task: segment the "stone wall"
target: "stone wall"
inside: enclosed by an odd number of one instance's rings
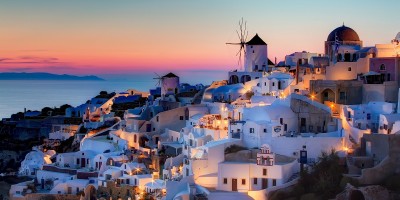
[[[379,164],[372,168],[364,169],[362,171],[362,175],[356,179],[359,184],[366,185],[380,184],[388,177],[395,173],[399,173],[400,169],[400,135],[385,135],[386,139],[387,143],[389,147],[389,151],[388,156],[384,159]]]
[[[129,185],[121,184],[123,185],[116,185],[114,181],[107,181],[107,187],[99,186],[97,190],[97,196],[100,197],[107,197],[108,200],[110,196],[112,199],[116,199],[120,198],[124,200],[127,200],[129,196],[130,197],[133,199],[135,198],[135,195],[137,191],[137,187]]]

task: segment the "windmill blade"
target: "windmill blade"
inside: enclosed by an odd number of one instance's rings
[[[248,35],[247,27],[247,23],[248,22],[244,21],[243,16],[239,21],[238,23],[239,27],[237,31],[236,29],[236,33],[238,37],[239,41],[239,43],[227,43],[225,44],[236,45],[240,45],[239,51],[236,54],[236,56],[239,56],[238,60],[238,64],[240,67],[241,70],[243,64],[242,61],[242,54],[243,52],[243,57],[246,53],[246,49],[245,47]]]
[[[153,73],[158,77],[152,78],[154,79],[158,79],[157,84],[156,82],[156,86],[160,86],[161,84],[161,80],[164,78],[162,77],[158,74],[155,72]]]
[[[234,45],[242,45],[242,43],[227,43],[225,44]]]

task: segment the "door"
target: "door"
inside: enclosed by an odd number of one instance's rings
[[[268,188],[268,179],[266,178],[262,178],[262,189],[264,189]]]
[[[159,137],[155,137],[155,143],[157,146],[159,139]]]
[[[237,188],[237,179],[232,179],[232,191],[238,191]]]
[[[81,158],[81,166],[83,169],[86,165],[86,161],[85,158]]]
[[[72,187],[68,187],[67,190],[67,194],[72,194]]]
[[[146,124],[146,132],[151,132],[151,124]]]

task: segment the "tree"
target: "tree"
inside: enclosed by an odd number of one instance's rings
[[[43,109],[42,107],[41,114],[43,116],[49,116],[51,112],[55,111],[51,108],[49,107],[44,107]]]
[[[68,104],[63,104],[65,105],[60,106],[60,111],[63,113],[65,113],[66,109],[72,107],[72,106]]]
[[[322,152],[317,162],[313,167],[312,165],[310,172],[306,171],[301,172],[299,181],[297,185],[298,189],[306,193],[314,193],[321,196],[318,196],[323,199],[328,199],[333,197],[341,191],[340,184],[341,180],[343,176],[341,175],[346,172],[344,166],[340,165],[340,159],[336,152],[333,148],[330,153]]]

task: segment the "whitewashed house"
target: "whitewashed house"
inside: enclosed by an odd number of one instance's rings
[[[391,134],[392,132],[393,126],[396,122],[400,121],[400,114],[381,114],[380,117],[379,124],[379,128],[378,133],[383,134]]]
[[[260,190],[281,185],[289,181],[292,176],[299,171],[299,166],[297,159],[284,156],[278,156],[272,153],[268,145],[263,145],[261,148],[261,152],[257,154],[258,163],[234,161],[227,161],[219,163],[218,168],[218,181],[217,190],[246,192]]]

